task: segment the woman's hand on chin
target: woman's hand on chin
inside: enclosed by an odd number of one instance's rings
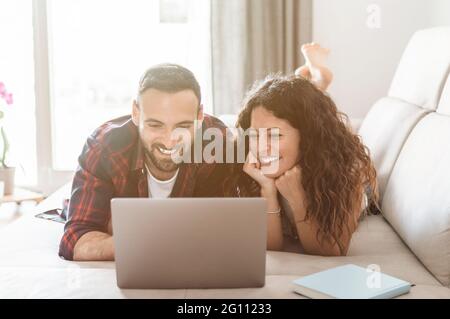
[[[260,164],[251,152],[250,152],[245,163],[243,168],[244,172],[254,179],[261,187],[261,192],[264,197],[273,195],[276,196],[277,194],[277,189],[275,185],[275,179],[268,177],[262,172],[260,168]]]
[[[277,189],[284,198],[290,203],[291,207],[296,207],[298,203],[304,202],[305,196],[304,190],[302,184],[302,172],[300,166],[297,165],[292,168],[279,177],[275,181],[275,185]]]

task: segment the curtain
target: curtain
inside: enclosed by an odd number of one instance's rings
[[[262,79],[270,73],[276,73],[291,74],[303,63],[300,48],[301,43],[310,41],[311,35],[311,0],[211,0],[211,52],[212,84],[214,111],[215,115],[228,114],[236,114],[240,108],[246,92],[256,80]]]

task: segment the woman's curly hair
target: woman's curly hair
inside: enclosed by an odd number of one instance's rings
[[[278,118],[288,121],[292,127],[296,128],[300,134],[300,156],[299,163],[302,170],[302,185],[306,194],[306,220],[313,219],[319,226],[317,237],[318,241],[326,240],[339,246],[341,253],[345,254],[344,249],[345,244],[339,240],[354,218],[354,211],[362,206],[364,191],[368,192],[370,202],[376,203],[378,199],[376,176],[376,172],[370,158],[368,149],[362,144],[360,137],[352,132],[349,125],[348,117],[339,111],[330,97],[304,78],[292,76],[287,77],[273,75],[260,82],[257,82],[247,94],[236,125],[244,130],[250,128],[252,111],[257,107],[263,107]],[[241,184],[243,180],[249,180],[242,175],[242,164],[233,175],[234,182],[241,196],[246,193],[246,186]],[[249,183],[245,183],[248,187],[251,187]]]

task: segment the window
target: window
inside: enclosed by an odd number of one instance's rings
[[[206,111],[211,111],[210,94],[208,35],[209,12],[208,1],[170,0],[114,0],[48,0],[48,30],[50,42],[50,72],[52,97],[53,157],[53,168],[57,170],[73,170],[76,166],[77,158],[88,135],[98,126],[109,119],[131,113],[132,100],[135,96],[139,79],[145,69],[156,63],[169,62],[179,63],[191,69],[198,78],[205,97],[204,103]]]
[[[159,5],[160,9],[159,12],[159,21],[162,23],[188,23],[189,5],[189,1],[181,0],[159,0]]]
[[[14,104],[6,109],[6,116],[4,120],[4,124],[10,145],[9,160],[7,164],[16,167],[16,183],[22,185],[35,185],[37,181],[36,139],[34,87],[33,42],[32,13],[32,5],[30,1],[2,0],[0,14],[0,82],[4,82],[9,92],[13,93]]]
[[[34,186],[48,193],[70,179],[77,165],[77,160],[87,136],[102,123],[113,118],[131,113],[132,102],[137,92],[138,81],[145,70],[156,63],[171,62],[182,64],[194,72],[202,88],[203,103],[206,112],[212,113],[210,67],[209,1],[187,0],[35,0],[31,1],[1,0],[0,15],[0,79],[14,95],[14,105],[8,111],[5,127],[11,144],[10,163],[18,168],[16,182],[20,185]]]

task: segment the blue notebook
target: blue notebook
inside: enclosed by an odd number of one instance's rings
[[[412,285],[407,282],[380,272],[375,272],[352,264],[348,264],[317,273],[297,279],[293,282],[295,286],[294,291],[309,298],[320,299],[326,298],[349,299],[383,299],[392,298],[409,292]]]

